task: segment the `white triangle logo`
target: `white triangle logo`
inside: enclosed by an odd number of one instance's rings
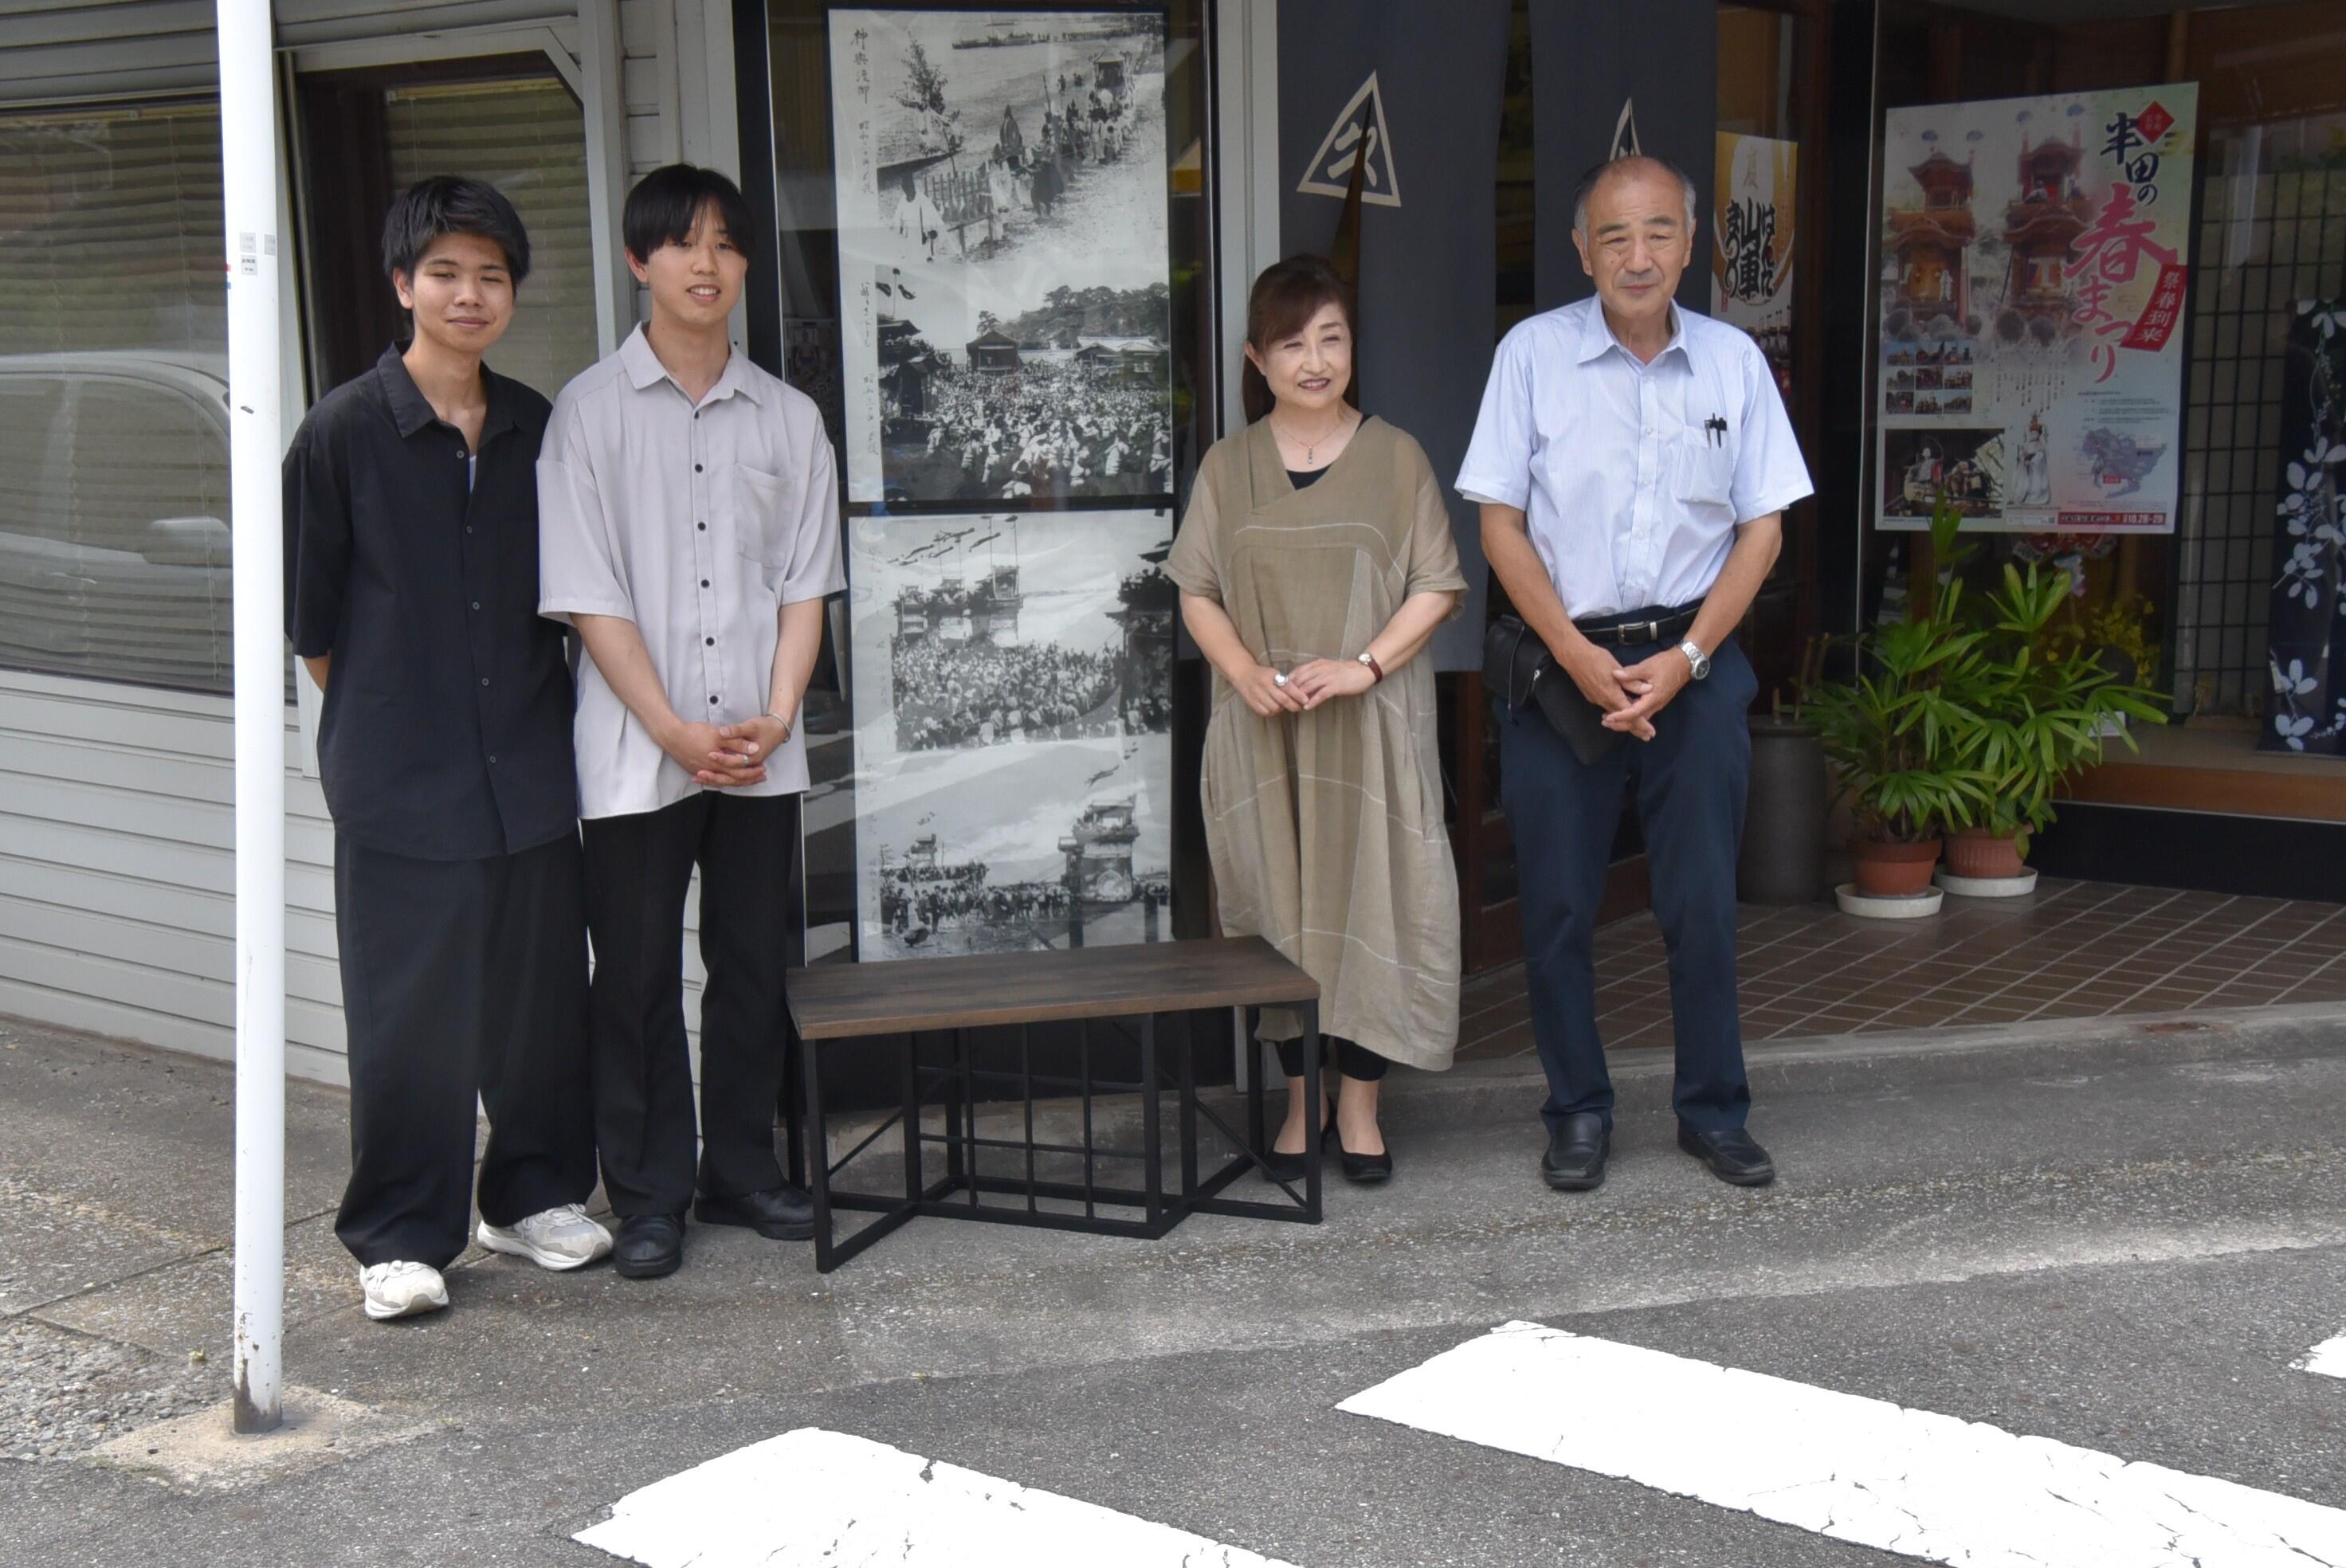
[[[1626,98],[1617,120],[1607,161],[1642,154],[1634,113],[1634,98]]]
[[[1376,74],[1372,71],[1336,117],[1298,185],[1297,191],[1343,199],[1347,194],[1355,161],[1362,159],[1362,199],[1365,204],[1399,208],[1401,204],[1389,131]]]

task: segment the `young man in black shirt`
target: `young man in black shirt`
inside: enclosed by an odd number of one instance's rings
[[[288,636],[325,696],[319,739],[322,782],[335,828],[335,906],[352,1095],[353,1166],[336,1233],[360,1263],[366,1315],[387,1319],[445,1307],[444,1268],[464,1249],[472,1207],[476,1092],[492,1121],[478,1189],[481,1244],[559,1270],[585,1266],[610,1251],[610,1234],[582,1210],[597,1177],[586,1061],[586,954],[571,731],[573,692],[560,627],[539,618],[536,463],[550,405],[481,362],[511,322],[529,242],[511,203],[485,183],[441,176],[400,196],[385,221],[384,267],[413,325],[413,340],[319,402],[296,434],[284,466]]]

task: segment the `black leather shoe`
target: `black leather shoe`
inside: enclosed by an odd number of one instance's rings
[[[613,1259],[616,1272],[629,1278],[656,1278],[674,1273],[681,1265],[683,1226],[679,1217],[666,1215],[628,1217],[621,1221],[614,1244]]]
[[[774,1189],[723,1198],[702,1196],[695,1204],[694,1217],[703,1224],[747,1227],[773,1239],[807,1239],[814,1235],[812,1200],[802,1190],[787,1185]]]
[[[1698,1132],[1681,1124],[1677,1134],[1680,1149],[1700,1160],[1722,1181],[1738,1186],[1753,1186],[1768,1185],[1775,1178],[1776,1169],[1769,1154],[1741,1128],[1715,1132]]]
[[[1393,1166],[1389,1151],[1372,1155],[1355,1154],[1343,1147],[1340,1135],[1331,1125],[1328,1135],[1339,1156],[1341,1171],[1346,1180],[1358,1185],[1377,1185],[1387,1181],[1392,1175]]]
[[[1610,1132],[1598,1113],[1570,1114],[1551,1135],[1549,1146],[1541,1163],[1541,1176],[1551,1188],[1561,1191],[1587,1191],[1598,1187],[1604,1182],[1610,1145]]]

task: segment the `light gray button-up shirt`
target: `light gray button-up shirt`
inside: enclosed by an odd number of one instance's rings
[[[634,621],[675,712],[685,719],[723,725],[766,712],[781,606],[843,590],[834,459],[815,404],[736,351],[719,380],[697,407],[667,372],[639,327],[617,351],[573,380],[556,401],[539,458],[540,614],[564,622],[578,613]],[[580,673],[575,734],[582,816],[590,819],[658,810],[703,788],[654,742],[587,658]],[[733,792],[765,797],[803,791],[808,781],[803,741],[797,729],[766,762],[766,780]]]
[[[1649,363],[1641,363],[1618,344],[1595,297],[1525,320],[1501,341],[1457,487],[1464,496],[1525,510],[1529,535],[1568,614],[1576,618],[1697,604],[1708,594],[1726,563],[1738,524],[1770,514],[1812,493],[1810,480],[1764,353],[1741,330],[1675,306],[1670,343]]]

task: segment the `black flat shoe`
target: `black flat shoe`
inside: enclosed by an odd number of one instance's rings
[[[616,1272],[628,1278],[656,1278],[674,1273],[681,1264],[683,1227],[680,1217],[667,1215],[628,1217],[621,1221],[614,1243],[613,1260]]]
[[[1578,1113],[1567,1115],[1551,1135],[1549,1146],[1541,1163],[1542,1177],[1552,1189],[1561,1191],[1587,1191],[1598,1187],[1604,1182],[1610,1144],[1610,1130],[1597,1113]]]
[[[1344,1148],[1340,1133],[1331,1126],[1329,1135],[1340,1157],[1341,1167],[1345,1179],[1358,1185],[1377,1185],[1387,1181],[1392,1175],[1393,1164],[1389,1151],[1372,1155],[1356,1154]]]
[[[1260,1173],[1265,1181],[1275,1184],[1300,1183],[1307,1174],[1307,1156],[1304,1152],[1282,1153],[1273,1148],[1263,1153]],[[1331,1111],[1321,1128],[1323,1151],[1331,1145],[1333,1138],[1333,1116]]]
[[[722,1198],[704,1196],[696,1201],[693,1217],[704,1224],[750,1228],[760,1235],[774,1239],[806,1240],[813,1236],[813,1211],[810,1196],[796,1187],[784,1186],[778,1188]]]
[[[1677,1134],[1679,1149],[1702,1161],[1717,1177],[1733,1186],[1756,1186],[1771,1183],[1777,1174],[1770,1155],[1741,1128],[1715,1132],[1698,1132],[1681,1124]]]

